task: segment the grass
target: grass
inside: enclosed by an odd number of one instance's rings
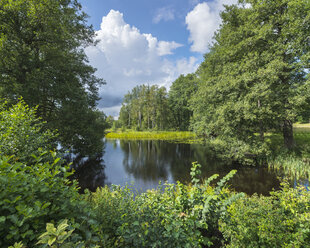
[[[294,137],[297,147],[295,151],[290,153],[287,151],[283,151],[283,137],[279,134],[270,134],[268,138],[270,139],[270,147],[272,147],[275,152],[267,161],[269,168],[271,168],[282,172],[286,175],[292,178],[301,179],[310,179],[310,123],[305,124],[294,124]]]
[[[282,172],[289,177],[299,179],[310,179],[310,163],[308,159],[294,155],[286,154],[282,155],[277,155],[276,157],[268,159],[268,167]]]
[[[136,131],[128,130],[123,132],[119,130],[116,131],[112,131],[107,133],[105,136],[108,139],[123,139],[140,140],[144,140],[142,139],[149,140],[159,140],[178,141],[189,141],[194,140],[196,139],[196,135],[192,132],[186,131]]]

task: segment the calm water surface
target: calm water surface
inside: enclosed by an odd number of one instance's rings
[[[88,159],[81,159],[75,164],[76,170],[76,175],[82,188],[88,188],[93,191],[99,186],[114,184],[124,186],[132,183],[138,191],[146,191],[147,189],[156,188],[159,181],[173,183],[177,181],[185,182],[190,182],[190,170],[192,162],[196,161],[202,165],[202,175],[204,178],[216,174],[223,176],[233,169],[238,169],[237,173],[230,182],[232,188],[236,190],[252,194],[256,192],[260,194],[266,194],[274,188],[279,189],[279,181],[276,174],[270,171],[266,168],[250,167],[241,167],[234,165],[228,165],[214,159],[214,154],[201,145],[195,144],[188,144],[172,143],[164,141],[144,141],[106,140],[104,154],[96,158]]]

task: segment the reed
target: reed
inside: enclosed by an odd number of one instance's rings
[[[306,158],[299,157],[295,155],[279,155],[275,157],[273,157],[268,159],[268,167],[282,172],[286,175],[291,178],[294,178],[298,180],[301,179],[305,179],[309,180],[310,178],[310,160]]]

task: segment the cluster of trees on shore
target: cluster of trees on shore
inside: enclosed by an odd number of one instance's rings
[[[164,112],[156,112],[156,118],[160,119],[161,114],[167,119],[164,129],[175,128],[181,130],[192,130],[205,139],[220,142],[227,150],[254,153],[263,147],[266,142],[265,135],[269,132],[281,134],[284,140],[284,146],[288,149],[293,149],[295,145],[293,133],[293,123],[297,120],[310,120],[310,82],[309,77],[310,59],[310,45],[309,41],[310,27],[310,6],[309,1],[296,1],[288,0],[274,1],[240,0],[238,4],[226,7],[221,14],[222,23],[214,38],[214,42],[204,57],[204,60],[195,73],[187,76],[180,76],[172,85],[165,102],[167,107]],[[129,113],[137,111],[132,107],[133,99],[140,99],[133,91],[126,96],[119,119],[129,127],[151,128],[155,126],[144,125],[137,121],[138,118]],[[147,106],[155,107],[158,103],[151,98],[143,98],[139,105],[145,107],[146,113],[151,113]],[[162,125],[154,125],[160,129]],[[147,116],[142,114],[142,120]]]
[[[193,111],[190,108],[188,101],[193,93],[196,91],[198,86],[197,79],[194,74],[188,74],[187,76],[181,75],[172,85],[168,93],[165,87],[160,87],[156,85],[151,86],[147,85],[136,86],[132,91],[125,95],[119,117],[119,121],[123,127],[139,130],[153,129],[154,130],[166,130],[171,129],[184,131],[189,130],[189,126]]]

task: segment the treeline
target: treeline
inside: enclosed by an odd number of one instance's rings
[[[299,120],[308,121],[310,117],[310,82],[309,77],[310,59],[309,32],[310,6],[309,1],[295,1],[291,0],[267,1],[240,0],[238,4],[226,7],[221,14],[222,24],[214,37],[214,41],[195,74],[180,77],[173,83],[164,103],[151,98],[141,97],[137,92],[144,87],[136,89],[127,95],[123,104],[121,115],[121,119],[128,127],[151,128],[167,129],[172,128],[183,130],[191,129],[201,137],[220,146],[220,150],[228,150],[232,156],[237,157],[241,154],[253,155],[266,153],[268,142],[265,137],[267,133],[279,133],[283,138],[285,147],[290,150],[296,147],[293,131],[293,123]],[[156,113],[156,121],[148,125],[149,116],[156,107],[165,109]]]
[[[190,119],[192,116],[193,112],[190,108],[188,100],[197,88],[197,78],[192,74],[185,76],[181,75],[172,85],[168,94],[166,87],[160,87],[156,85],[151,86],[147,85],[136,86],[132,91],[125,95],[120,112],[119,121],[123,127],[139,130],[153,129],[154,130],[166,130],[171,129],[184,131],[189,129]]]

